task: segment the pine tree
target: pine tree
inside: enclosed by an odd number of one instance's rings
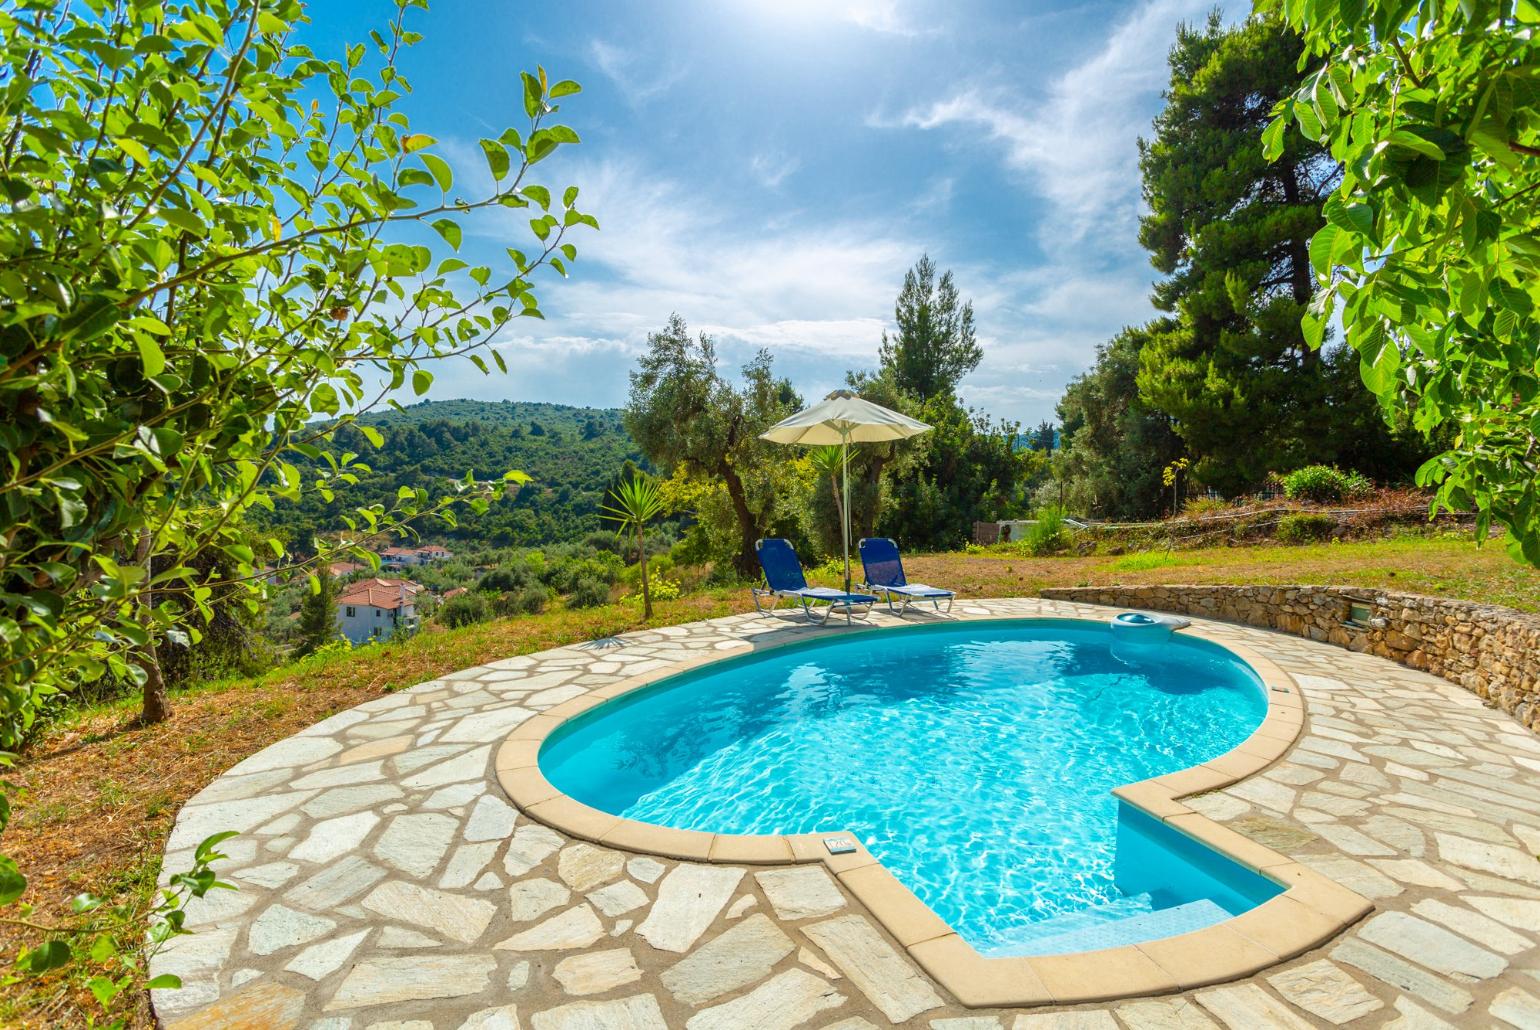
[[[1198,463],[1197,478],[1226,492],[1240,492],[1267,475],[1317,461],[1334,461],[1347,441],[1388,441],[1388,434],[1360,389],[1338,394],[1343,377],[1333,373],[1341,348],[1316,351],[1306,344],[1299,322],[1314,290],[1308,252],[1310,236],[1324,223],[1320,206],[1340,181],[1340,169],[1323,147],[1294,134],[1279,161],[1269,163],[1262,153],[1261,136],[1276,101],[1299,88],[1301,40],[1275,20],[1254,18],[1227,30],[1216,12],[1202,28],[1182,26],[1170,56],[1171,82],[1152,139],[1140,141],[1144,194],[1151,212],[1141,220],[1140,239],[1165,277],[1154,290],[1155,305],[1176,317],[1155,322],[1141,349],[1138,388],[1143,401],[1169,416]]]
[[[337,638],[339,634],[336,611],[337,585],[328,565],[323,562],[316,571],[317,588],[306,594],[302,602],[299,617],[301,641],[296,653],[300,656],[307,655]]]
[[[937,283],[935,263],[925,254],[905,275],[903,286],[895,305],[896,336],[890,337],[884,331],[880,345],[881,367],[890,371],[899,388],[923,402],[953,395],[959,381],[979,364],[983,351],[976,341],[972,303],[961,301],[951,271],[945,272]]]

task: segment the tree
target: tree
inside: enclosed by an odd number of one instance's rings
[[[577,209],[573,187],[557,196],[528,178],[533,166],[578,136],[551,118],[577,83],[523,73],[524,126],[481,141],[490,188],[456,192],[452,167],[398,107],[410,88],[399,61],[418,36],[403,24],[413,0],[402,0],[389,27],[325,60],[291,38],[306,15],[299,0],[202,0],[197,5],[28,3],[0,8],[0,451],[0,748],[24,741],[46,697],[108,674],[143,685],[146,723],[169,714],[159,652],[166,640],[196,640],[216,598],[235,587],[253,609],[262,603],[267,562],[304,570],[277,536],[251,544],[243,519],[255,507],[349,484],[359,455],[344,451],[302,476],[294,459],[320,459],[330,434],[408,383],[420,395],[432,384],[431,361],[462,354],[486,368],[481,352],[518,317],[540,316],[531,276],[547,264],[561,272],[575,254],[568,232],[595,221]],[[525,211],[536,245],[499,268],[470,264],[421,238],[458,250],[466,216],[497,210]],[[424,486],[352,513],[339,549],[363,555],[363,539],[469,499],[483,505],[472,482],[435,499]],[[0,857],[0,905],[14,902],[25,885],[14,863]],[[51,941],[31,953],[60,954]],[[10,812],[0,796],[0,828]],[[378,431],[358,426],[378,446]]]
[[[300,642],[296,652],[300,657],[309,654],[338,638],[336,603],[338,592],[335,578],[331,575],[329,563],[320,563],[311,578],[310,589],[301,604],[299,615]]]
[[[527,182],[530,168],[577,135],[549,118],[578,84],[523,75],[526,126],[480,142],[493,186],[480,197],[455,192],[453,172],[431,137],[412,131],[398,103],[409,90],[398,61],[417,36],[404,26],[407,2],[376,40],[323,60],[290,38],[305,14],[297,0],[212,0],[196,7],[27,5],[0,11],[0,181],[5,182],[0,240],[0,442],[9,458],[0,474],[4,567],[0,574],[0,747],[24,736],[42,696],[109,673],[143,684],[146,722],[168,714],[157,648],[171,633],[196,637],[217,591],[235,584],[258,606],[265,560],[296,566],[277,537],[251,547],[241,523],[251,508],[349,483],[358,455],[344,452],[311,476],[300,476],[293,459],[319,457],[333,427],[317,428],[318,418],[349,422],[392,388],[428,389],[434,359],[481,352],[512,319],[540,315],[530,276],[545,264],[562,271],[575,252],[565,235],[594,220],[578,211],[570,188],[554,204],[547,188]],[[528,209],[537,247],[498,272],[397,239],[418,225],[457,250],[465,215],[494,209]],[[344,544],[447,505],[422,488],[355,513]],[[232,577],[211,582],[199,568],[234,568]]]
[[[952,396],[960,380],[979,365],[983,351],[976,341],[972,303],[961,301],[951,271],[945,272],[937,283],[935,263],[925,254],[905,275],[903,285],[895,305],[896,336],[882,335],[879,351],[882,368],[890,371],[898,388],[924,402],[936,397]]]
[[[1362,379],[1390,414],[1400,413],[1422,432],[1447,435],[1449,445],[1417,471],[1418,483],[1438,486],[1434,508],[1478,508],[1478,540],[1493,520],[1508,529],[1512,553],[1540,566],[1540,441],[1540,374],[1534,358],[1540,346],[1540,191],[1540,50],[1534,42],[1540,11],[1529,1],[1452,3],[1324,0],[1309,4],[1265,0],[1260,6],[1285,18],[1305,36],[1307,76],[1277,104],[1265,139],[1267,156],[1283,160],[1301,138],[1330,150],[1346,171],[1308,248],[1319,292],[1300,322],[1307,341],[1319,347],[1335,314],[1359,359]]]
[[[917,417],[934,428],[917,439],[921,457],[914,468],[891,482],[891,501],[882,512],[878,530],[917,550],[943,550],[961,547],[971,536],[974,522],[1011,517],[1023,512],[1026,488],[1034,477],[1046,471],[1046,456],[1017,445],[1021,426],[1011,422],[995,423],[986,416],[964,409],[953,397],[943,395],[922,406]]]
[[[687,475],[709,479],[725,493],[736,540],[730,559],[739,574],[748,577],[758,570],[754,544],[770,527],[778,498],[773,467],[789,467],[790,455],[758,436],[801,404],[787,380],[774,376],[770,354],[762,350],[743,369],[742,385],[730,383],[720,374],[714,342],[704,334],[692,339],[684,319],[674,313],[664,330],[649,335],[648,348],[630,377],[630,395],[624,415],[624,424],[648,459],[671,475],[681,467]]]
[[[1126,329],[1098,349],[1096,362],[1090,370],[1070,382],[1056,410],[1061,424],[1060,470],[1064,489],[1063,504],[1092,515],[1113,518],[1146,518],[1159,512],[1161,504],[1161,469],[1183,454],[1183,444],[1167,415],[1149,406],[1137,388],[1141,351],[1148,340],[1166,328],[1159,322],[1143,327]]]
[[[1310,237],[1322,223],[1321,205],[1340,179],[1339,167],[1321,145],[1295,136],[1272,163],[1263,158],[1259,141],[1276,101],[1297,89],[1302,78],[1296,67],[1304,45],[1279,20],[1254,18],[1227,30],[1216,12],[1202,28],[1181,26],[1170,57],[1171,81],[1151,139],[1140,142],[1144,195],[1151,212],[1141,219],[1140,239],[1166,278],[1155,286],[1154,303],[1176,318],[1159,321],[1143,341],[1138,388],[1145,402],[1168,415],[1198,463],[1195,472],[1200,480],[1230,494],[1251,487],[1270,472],[1333,459],[1331,452],[1345,435],[1390,444],[1376,413],[1352,391],[1342,398],[1331,394],[1339,380],[1300,330],[1299,321],[1315,290],[1307,256]]]
[[[1056,449],[1058,438],[1058,430],[1052,422],[1045,420],[1039,424],[1032,437],[1031,446],[1034,450],[1050,453]]]
[[[608,518],[617,524],[617,536],[633,531],[636,542],[644,608],[644,620],[650,620],[653,614],[648,575],[645,531],[648,524],[664,512],[662,493],[656,480],[638,470],[631,476],[615,486],[610,493],[611,503],[603,506],[602,510]]]

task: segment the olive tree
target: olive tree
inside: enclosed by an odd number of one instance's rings
[[[1540,7],[1531,0],[1264,0],[1258,6],[1280,15],[1304,35],[1306,76],[1297,92],[1281,101],[1264,139],[1269,157],[1281,154],[1291,130],[1326,145],[1343,169],[1341,185],[1324,205],[1325,224],[1310,241],[1310,259],[1319,287],[1302,322],[1307,339],[1318,347],[1333,318],[1339,316],[1348,342],[1358,353],[1363,379],[1390,414],[1409,413],[1416,428],[1450,444],[1418,471],[1418,483],[1438,486],[1434,508],[1476,507],[1481,537],[1493,520],[1508,529],[1513,553],[1540,566],[1540,306],[1540,49],[1535,43]]]

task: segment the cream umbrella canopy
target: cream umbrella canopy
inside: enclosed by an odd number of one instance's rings
[[[850,528],[850,498],[848,476],[849,447],[853,443],[886,442],[909,438],[931,430],[931,426],[900,413],[863,399],[846,390],[838,390],[828,395],[826,399],[779,422],[761,435],[762,439],[787,445],[816,446],[840,445],[841,449],[841,469],[843,504],[842,537],[844,548],[844,589],[847,594],[851,592],[849,544]]]

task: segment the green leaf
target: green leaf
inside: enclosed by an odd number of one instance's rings
[[[557,99],[580,92],[581,88],[580,84],[572,80],[562,80],[551,86],[549,92],[549,96],[553,99]]]
[[[174,974],[162,974],[149,980],[145,985],[146,990],[175,990],[182,988],[182,981],[180,977]]]
[[[429,153],[423,153],[418,155],[442,192],[448,193],[453,185],[453,175],[449,165],[444,159],[435,154]]]
[[[1386,141],[1390,145],[1413,151],[1421,155],[1437,161],[1443,161],[1446,153],[1437,145],[1430,140],[1409,129],[1396,129],[1389,134]]]
[[[503,146],[495,141],[482,138],[479,142],[485,156],[489,170],[495,180],[500,180],[507,176],[510,169],[510,159],[506,150]]]
[[[27,882],[14,861],[6,856],[0,854],[0,906],[8,905],[12,903],[24,893]]]
[[[443,217],[431,223],[436,232],[457,251],[461,245],[462,231],[460,226],[452,220]]]
[[[125,137],[118,137],[113,140],[117,147],[142,166],[149,166],[152,161],[149,151],[138,141]]]
[[[412,386],[415,394],[420,396],[426,393],[431,386],[433,379],[432,374],[423,369],[417,369],[413,371],[412,380]]]
[[[157,342],[147,334],[140,333],[134,336],[143,365],[144,373],[147,377],[155,377],[165,370],[166,362],[164,354]]]
[[[379,449],[384,447],[384,438],[378,429],[370,425],[360,423],[355,426],[358,430],[370,443],[374,448]]]
[[[436,143],[436,139],[430,135],[415,133],[405,135],[401,140],[402,152],[406,154],[415,153]]]

